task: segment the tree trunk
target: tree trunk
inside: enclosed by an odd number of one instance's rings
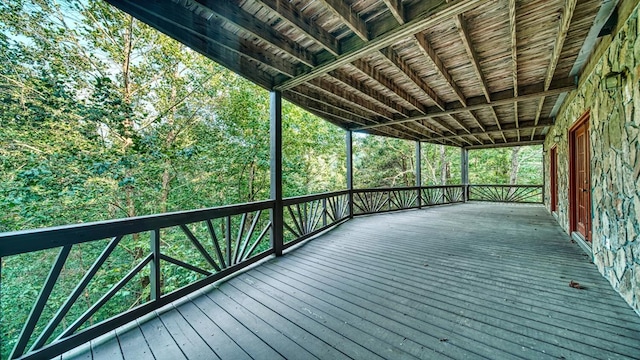
[[[122,90],[124,103],[128,106],[130,106],[131,102],[130,64],[133,42],[133,17],[129,17],[129,23],[125,30],[124,37],[123,61],[122,66],[123,86]],[[133,119],[126,117],[123,121],[123,156],[126,156],[133,143],[132,135],[133,127]],[[134,188],[132,184],[127,184],[125,187],[125,198],[127,213],[127,217],[133,217],[137,215],[134,199]],[[131,169],[127,168],[125,171],[125,178],[130,178],[132,175]]]
[[[440,160],[441,168],[440,179],[440,183],[441,185],[445,185],[447,184],[448,172],[448,164],[446,160],[446,150],[444,146],[445,145],[440,145],[439,148]]]
[[[160,212],[163,213],[167,212],[168,208],[168,199],[171,188],[171,182],[173,179],[173,175],[171,174],[172,162],[171,154],[166,154],[163,167],[164,167],[162,177],[160,205]],[[170,152],[176,139],[176,133],[174,127],[176,120],[177,105],[175,106],[177,102],[177,93],[176,86],[172,86],[170,96],[171,111],[167,119],[168,131],[165,140],[165,148],[167,152]],[[176,64],[174,69],[173,78],[176,79],[180,76],[178,64]]]
[[[512,149],[511,158],[511,162],[509,185],[514,185],[517,183],[519,166],[519,153],[521,149],[520,147],[513,147]]]

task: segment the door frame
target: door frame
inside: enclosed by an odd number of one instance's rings
[[[558,200],[558,182],[557,184],[558,176],[557,166],[558,162],[557,144],[551,147],[549,152],[550,164],[550,210],[552,213],[557,212]]]
[[[569,193],[569,215],[570,233],[577,233],[577,204],[578,190],[575,185],[576,179],[576,165],[575,161],[576,155],[575,136],[576,130],[586,124],[586,134],[585,141],[587,149],[585,156],[587,165],[586,171],[589,182],[589,186],[591,186],[590,149],[591,150],[589,135],[589,128],[590,110],[587,110],[569,129],[568,133],[569,149],[569,183],[568,187]],[[586,227],[585,241],[591,242],[592,229],[591,228],[591,189],[587,193],[588,198],[586,202],[587,212]]]

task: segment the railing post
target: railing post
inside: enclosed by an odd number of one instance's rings
[[[271,242],[276,256],[281,256],[283,251],[283,213],[282,180],[282,100],[280,91],[271,91],[270,94],[270,197],[274,202],[274,206],[271,211]]]
[[[354,211],[353,200],[353,167],[352,144],[352,132],[348,130],[345,137],[346,147],[346,177],[348,194],[349,214],[349,218],[352,219]]]
[[[323,198],[322,201],[322,212],[323,210],[322,217],[322,225],[323,227],[327,225],[327,198]]]
[[[468,153],[468,149],[464,148],[461,148],[461,182],[463,189],[463,201],[466,202],[469,200],[469,170]]]
[[[422,208],[421,187],[422,182],[421,179],[421,142],[417,140],[415,144],[416,150],[415,148],[416,153],[415,158],[415,170],[416,186],[418,187],[417,192],[417,204],[418,208]]]
[[[151,263],[150,278],[150,288],[151,292],[150,296],[152,301],[160,299],[161,295],[161,284],[160,253],[160,233],[159,229],[155,229],[150,232],[150,243],[151,251],[153,255],[153,259]]]

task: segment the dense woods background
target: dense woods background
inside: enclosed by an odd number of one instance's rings
[[[20,0],[0,3],[0,218],[0,232],[240,203],[269,198],[269,117],[267,92],[101,1]],[[345,188],[345,158],[344,131],[290,104],[284,102],[284,192],[287,197]],[[6,358],[35,298],[55,253],[46,251],[3,259],[0,286],[2,357]],[[415,143],[358,134],[354,138],[355,187],[410,186],[415,185]],[[537,184],[543,182],[540,147],[472,151],[470,155],[470,183],[508,183]],[[423,144],[423,185],[455,184],[460,182],[460,153],[458,148]],[[73,252],[70,261],[77,271],[67,270],[69,284],[60,284],[53,293],[51,303],[60,302],[104,245],[85,247]],[[98,286],[107,286],[135,261],[145,246],[134,241],[123,251],[118,264],[111,264]],[[108,312],[124,310],[148,297],[148,290],[129,289],[121,293],[93,322],[105,317]],[[85,301],[89,305],[96,296],[88,291]]]

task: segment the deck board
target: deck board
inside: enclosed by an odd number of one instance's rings
[[[571,359],[640,359],[640,319],[598,272],[596,268],[541,206],[469,203],[418,210],[358,217],[280,257],[264,263],[221,284],[204,295],[196,296],[153,319],[94,347],[93,359],[104,358],[106,354],[124,355],[124,359],[152,358],[227,359],[347,359],[466,359],[470,358]],[[569,286],[570,281],[578,281],[585,289],[575,289]]]

